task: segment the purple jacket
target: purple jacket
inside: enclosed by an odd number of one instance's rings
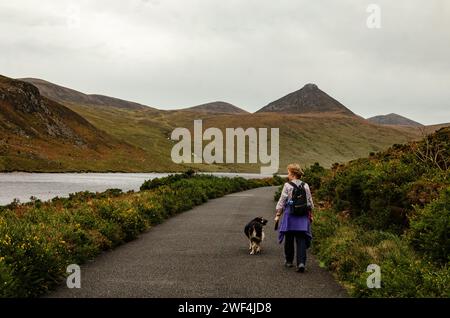
[[[308,215],[302,216],[296,216],[291,213],[292,206],[285,203],[291,198],[293,188],[290,184],[286,183],[283,188],[280,198],[277,205],[277,209],[283,209],[283,213],[279,227],[279,243],[282,243],[284,236],[287,231],[301,231],[305,233],[309,239],[307,241],[307,245],[308,247],[312,238],[311,223]],[[305,182],[305,189],[307,196],[308,206],[313,210],[314,206],[309,186]],[[301,180],[294,180],[293,182],[298,185],[300,184]]]

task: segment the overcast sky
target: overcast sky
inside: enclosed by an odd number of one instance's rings
[[[252,112],[307,83],[314,83],[355,112],[365,117],[395,112],[425,124],[450,122],[450,1],[442,0],[324,1],[276,0],[86,0],[82,1],[40,0],[0,0],[0,74],[12,77],[37,77],[87,93],[98,93],[134,101],[162,109],[180,108],[218,100],[226,101]],[[366,10],[370,3],[378,4],[381,9],[381,28],[368,28],[366,21],[370,14]]]

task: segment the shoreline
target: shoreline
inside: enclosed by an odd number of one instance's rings
[[[78,170],[56,171],[29,171],[25,170],[3,171],[0,170],[0,174],[12,174],[16,173],[31,174],[63,174],[67,173],[76,174],[94,174],[92,173],[101,174],[114,174],[118,173],[125,174],[172,174],[183,173],[185,170],[175,171],[132,171],[134,172],[126,171],[121,171],[117,170],[113,171],[102,171]],[[242,174],[247,174],[264,175],[257,172],[235,171],[196,171],[196,173],[203,173],[203,174],[207,173]],[[272,174],[263,174],[269,177],[274,175]],[[278,175],[280,174],[274,173]]]
[[[109,189],[119,189],[124,192],[131,191],[139,191],[141,185],[147,180],[158,178],[165,177],[171,174],[180,174],[178,173],[161,172],[153,173],[136,173],[108,172],[104,173],[96,172],[82,172],[71,173],[67,172],[59,173],[48,173],[42,172],[38,173],[22,172],[0,172],[0,186],[2,190],[0,193],[0,206],[7,206],[14,202],[15,199],[23,203],[31,202],[31,196],[43,201],[48,201],[58,197],[67,197],[71,194],[79,192],[103,192]],[[260,179],[272,177],[272,175],[265,175],[254,173],[212,172],[198,172],[199,175],[211,175],[219,177],[231,178],[240,176],[246,179]]]

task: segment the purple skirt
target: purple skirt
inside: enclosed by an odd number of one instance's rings
[[[308,215],[302,216],[296,216],[291,213],[292,206],[287,205],[284,210],[279,228],[279,243],[281,244],[283,241],[285,233],[289,231],[296,231],[305,232],[307,239],[307,244],[308,248],[312,239],[311,224]]]

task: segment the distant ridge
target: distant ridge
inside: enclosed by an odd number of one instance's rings
[[[216,113],[239,114],[239,113],[243,114],[248,113],[248,112],[232,104],[220,101],[216,101],[216,102],[207,103],[196,106],[191,107],[182,109],[180,110],[200,111],[201,112]]]
[[[144,105],[108,96],[93,94],[87,94],[40,79],[32,78],[23,78],[18,79],[32,84],[38,88],[40,92],[40,94],[55,101],[62,103],[72,103],[89,105],[100,106],[110,106],[120,108],[137,110],[138,109],[152,109],[152,108]]]
[[[404,126],[419,127],[423,127],[424,125],[400,115],[393,113],[389,113],[391,114],[375,116],[367,119],[369,121],[376,124],[385,125],[397,125]]]
[[[309,83],[304,86],[304,87],[277,100],[270,103],[266,106],[257,111],[257,113],[264,112],[294,113],[298,114],[307,113],[315,113],[330,112],[353,116],[357,116],[352,111],[330,96],[318,88],[318,85]]]

